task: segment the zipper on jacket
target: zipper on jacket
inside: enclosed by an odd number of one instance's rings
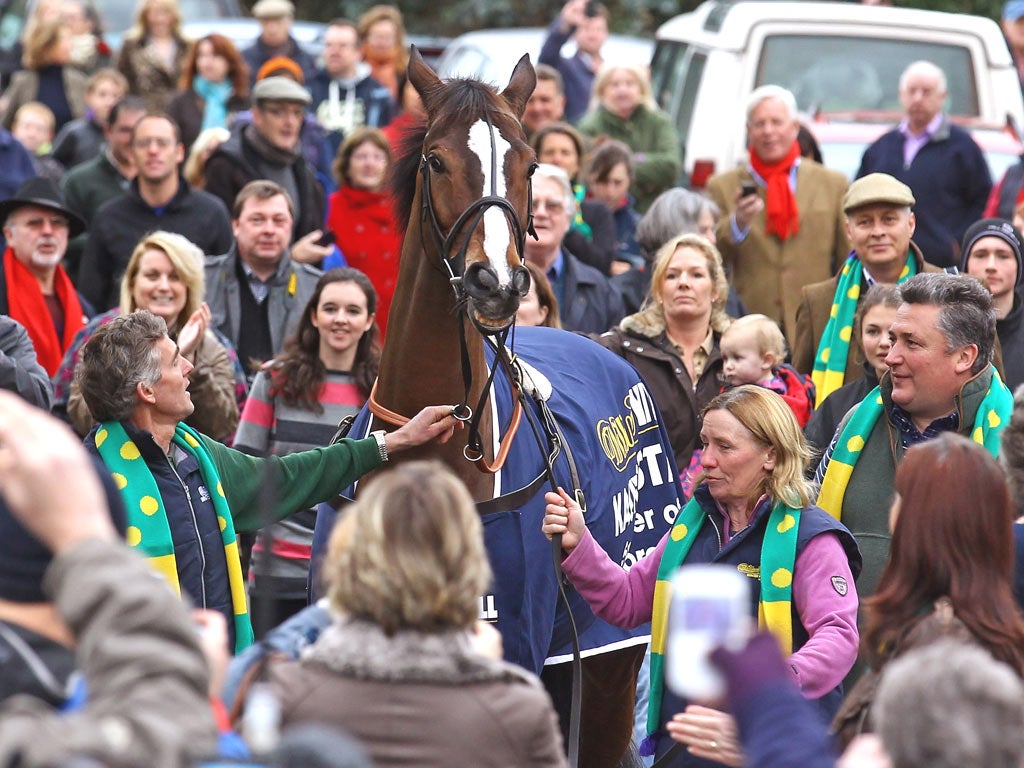
[[[177,472],[174,464],[168,456],[167,458],[168,464],[185,493],[191,514],[194,529],[196,533],[201,561],[201,586],[202,608],[206,610],[207,606],[206,583],[205,579],[206,573],[206,561],[204,548],[196,514],[193,506],[190,492],[188,487]]]

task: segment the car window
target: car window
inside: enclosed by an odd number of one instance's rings
[[[975,77],[970,51],[963,46],[892,39],[833,36],[772,35],[765,38],[757,73],[757,85],[773,83],[788,88],[795,94],[800,110],[818,109],[831,112],[863,110],[902,111],[898,97],[899,76],[909,64],[919,60],[933,61],[949,77],[947,110],[954,115],[979,115],[978,97],[974,87]]]

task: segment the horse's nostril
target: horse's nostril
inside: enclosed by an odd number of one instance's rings
[[[512,278],[511,282],[512,290],[520,296],[525,296],[528,292],[530,287],[531,279],[529,271],[525,267],[521,266],[515,268],[512,272]]]
[[[500,286],[497,274],[490,266],[478,263],[468,266],[464,278],[464,284],[468,293],[472,296],[481,297],[493,294],[498,291]]]

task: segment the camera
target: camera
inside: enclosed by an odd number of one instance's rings
[[[757,185],[754,183],[748,183],[750,182],[741,184],[741,198],[746,197],[757,194]]]
[[[732,567],[721,565],[683,565],[672,577],[666,650],[666,682],[672,691],[685,698],[703,700],[717,699],[725,694],[725,682],[710,660],[710,652],[721,645],[735,652],[743,648],[753,628],[750,614],[753,582]]]
[[[598,3],[594,0],[588,0],[584,8],[584,12],[585,16],[589,18],[595,18],[598,14]]]

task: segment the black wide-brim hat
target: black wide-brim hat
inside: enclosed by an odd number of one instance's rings
[[[86,222],[79,214],[67,208],[59,187],[54,180],[44,177],[33,177],[24,182],[17,190],[14,196],[0,202],[0,223],[4,223],[9,215],[19,208],[29,205],[38,206],[59,212],[68,219],[70,237],[74,237],[84,232],[87,228]]]

